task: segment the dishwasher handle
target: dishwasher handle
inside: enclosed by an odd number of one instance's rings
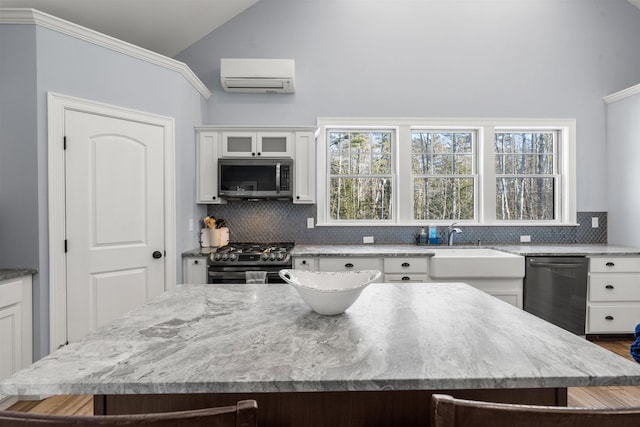
[[[571,268],[582,267],[585,263],[566,263],[542,262],[530,261],[528,265],[535,268]]]

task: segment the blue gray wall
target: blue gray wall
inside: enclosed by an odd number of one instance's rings
[[[608,127],[607,142],[609,185],[611,189],[609,193],[609,216],[611,220],[609,224],[609,237],[611,242],[632,246],[637,246],[640,241],[640,222],[637,217],[640,210],[640,192],[637,187],[640,182],[640,169],[637,164],[640,157],[640,93],[607,105],[607,119]]]
[[[32,25],[0,25],[0,46],[2,57],[0,72],[0,111],[2,119],[2,151],[0,157],[0,225],[0,267],[29,267],[39,269],[34,279],[34,354],[36,359],[48,353],[49,329],[49,307],[47,141],[47,95],[49,91],[175,118],[176,131],[177,245],[178,254],[195,246],[197,232],[188,232],[188,219],[204,216],[205,208],[195,204],[195,155],[194,126],[202,124],[206,117],[206,100],[178,73],[46,28]],[[179,256],[176,261],[178,276],[182,276]]]
[[[315,124],[317,116],[368,116],[577,118],[577,211],[607,211],[607,205],[604,96],[638,83],[640,78],[640,11],[625,0],[381,0],[373,1],[351,0],[263,0],[178,55],[177,59],[187,63],[214,93],[209,103],[207,124]],[[230,94],[222,91],[219,81],[219,59],[225,57],[292,58],[296,61],[296,93],[291,95]]]

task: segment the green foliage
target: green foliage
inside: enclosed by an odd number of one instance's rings
[[[361,130],[333,130],[328,132],[329,150],[329,206],[330,218],[337,220],[392,220],[393,182],[394,131],[388,130]],[[413,177],[413,218],[417,220],[474,220],[476,211],[477,186],[475,132],[464,131],[413,130],[411,138],[411,170]],[[554,220],[554,193],[556,186],[556,133],[552,131],[538,132],[499,132],[495,133],[496,218],[500,220]]]

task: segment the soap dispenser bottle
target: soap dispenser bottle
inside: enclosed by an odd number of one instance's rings
[[[437,229],[435,225],[430,225],[429,228],[429,243],[430,245],[434,245],[438,244],[437,231]]]
[[[428,237],[427,232],[426,232],[424,227],[422,228],[421,228],[417,237],[416,236],[416,241],[417,245],[427,245],[428,241]]]

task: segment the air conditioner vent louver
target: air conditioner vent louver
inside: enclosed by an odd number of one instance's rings
[[[236,59],[222,58],[220,70],[222,87],[225,91],[230,92],[259,93],[293,93],[295,90],[295,65],[294,60],[280,59],[250,59],[246,58]]]

